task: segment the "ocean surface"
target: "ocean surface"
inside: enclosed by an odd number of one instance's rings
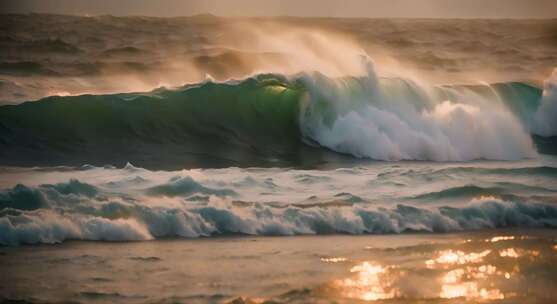
[[[37,303],[343,303],[378,301],[393,303],[462,303],[466,302],[553,303],[552,292],[557,285],[557,68],[557,20],[396,20],[305,18],[224,18],[207,15],[179,18],[34,15],[3,15],[0,27],[0,299]]]
[[[491,229],[472,233],[382,235],[368,236],[225,237],[197,239],[168,239],[155,241],[118,243],[73,241],[53,246],[0,247],[0,265],[4,274],[0,277],[0,293],[4,298],[19,299],[23,303],[284,303],[554,303],[554,289],[557,283],[557,248],[555,234],[550,230],[528,230],[522,229],[502,230]]]

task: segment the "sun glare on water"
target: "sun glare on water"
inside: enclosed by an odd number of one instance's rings
[[[368,301],[375,300],[390,299],[396,297],[398,293],[398,289],[391,287],[394,278],[389,274],[389,267],[385,267],[378,264],[366,261],[351,268],[349,272],[357,274],[354,277],[336,281],[336,285],[343,290],[343,295],[349,298],[355,298]]]
[[[439,252],[436,258],[428,260],[425,263],[427,268],[433,269],[440,268],[445,268],[451,266],[456,266],[463,267],[448,271],[440,278],[441,288],[439,295],[440,298],[458,298],[492,300],[505,299],[504,295],[498,288],[490,288],[486,286],[481,286],[483,282],[487,282],[491,278],[495,276],[503,276],[508,280],[511,274],[498,271],[496,266],[486,264],[482,264],[484,260],[492,251],[488,250],[477,252],[466,253],[462,251],[454,250],[445,250]],[[508,256],[517,257],[518,255],[514,249],[511,248],[500,252],[500,256]]]
[[[439,252],[438,256],[434,259],[427,260],[425,263],[428,268],[432,268],[436,265],[447,265],[458,264],[477,263],[482,261],[484,257],[490,254],[492,250],[487,250],[477,253],[466,253],[462,251],[454,250],[445,250],[440,252]]]

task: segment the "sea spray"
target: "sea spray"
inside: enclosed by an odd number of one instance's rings
[[[404,160],[462,161],[476,159],[490,159],[513,160],[535,156],[536,154],[527,131],[518,118],[511,113],[504,105],[498,104],[491,94],[482,95],[465,88],[458,89],[441,87],[424,88],[408,79],[380,78],[375,74],[372,64],[369,60],[366,64],[368,75],[356,78],[331,79],[320,77],[308,78],[310,101],[305,106],[301,124],[303,135],[330,149],[355,156],[381,160]]]

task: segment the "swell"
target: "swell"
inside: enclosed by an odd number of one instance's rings
[[[129,161],[148,168],[221,167],[238,166],[308,166],[343,159],[344,155],[382,160],[413,160],[458,161],[476,159],[517,159],[533,157],[532,141],[524,131],[529,129],[542,98],[542,90],[522,83],[510,83],[487,86],[442,86],[425,89],[408,80],[397,78],[377,78],[371,69],[368,76],[332,79],[318,73],[297,75],[290,77],[269,74],[259,75],[240,81],[217,83],[209,81],[176,89],[160,89],[147,93],[50,97],[38,101],[0,107],[0,163],[12,165],[80,165],[84,163],[122,165]],[[495,96],[501,100],[507,110],[500,110],[494,105],[484,105]],[[554,144],[550,137],[539,137],[548,142],[540,152],[550,151]],[[476,126],[468,135],[462,131],[471,124]]]
[[[2,161],[17,164],[40,164],[44,161],[51,164],[125,164],[128,160],[147,167],[199,167],[269,164],[274,161],[296,161],[298,154],[312,149],[302,145],[298,119],[299,103],[303,89],[281,77],[272,75],[260,75],[240,82],[224,83],[208,82],[173,90],[161,89],[142,94],[88,95],[65,97],[51,97],[14,106],[0,107],[0,140]]]

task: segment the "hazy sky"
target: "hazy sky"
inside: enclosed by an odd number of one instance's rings
[[[348,17],[401,17],[460,18],[557,18],[557,0],[0,0],[0,11],[6,13],[44,12],[51,13],[90,15],[106,14],[119,15],[178,16],[208,13],[225,16],[265,16],[274,15]]]

